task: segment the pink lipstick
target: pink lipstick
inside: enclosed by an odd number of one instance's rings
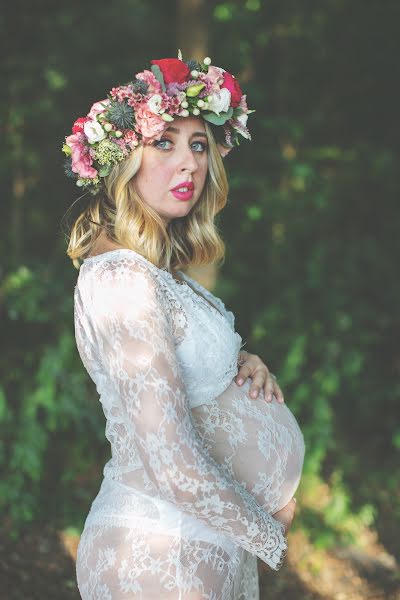
[[[176,187],[171,190],[172,194],[178,199],[183,201],[187,201],[191,199],[193,196],[194,188],[194,184],[191,182],[185,182],[178,184]]]

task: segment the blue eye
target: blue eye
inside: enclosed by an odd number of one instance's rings
[[[164,144],[169,144],[173,143],[168,139],[162,138],[161,140],[157,140],[152,144],[157,148],[158,148],[163,151],[168,151],[170,148],[161,145]],[[201,147],[199,148],[201,149],[196,149],[195,152],[200,152],[200,153],[204,152],[207,148],[206,144],[202,143],[204,142],[196,141],[198,142],[193,142],[191,145],[192,147],[196,145]]]
[[[162,140],[156,141],[155,140],[154,145],[162,150],[166,150],[166,148],[160,146],[160,144],[171,143],[169,140],[165,139],[160,139]]]
[[[206,144],[205,144],[201,142],[197,141],[198,142],[193,142],[192,146],[196,144],[200,146],[201,148],[200,152],[204,152],[207,148]]]

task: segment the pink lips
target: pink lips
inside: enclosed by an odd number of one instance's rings
[[[184,182],[180,184],[179,184],[174,188],[171,191],[172,193],[177,199],[185,201],[189,200],[192,198],[194,190],[194,184],[191,182]],[[178,189],[184,187],[188,189],[188,191],[183,192],[179,192]]]

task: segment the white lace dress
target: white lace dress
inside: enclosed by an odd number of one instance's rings
[[[178,283],[167,270],[159,269],[139,254],[129,249],[118,249],[86,259],[81,266],[74,296],[75,332],[78,350],[84,365],[96,385],[106,419],[106,434],[111,446],[111,458],[104,467],[104,479],[88,514],[78,549],[77,580],[83,600],[158,599],[185,600],[255,600],[259,597],[257,557],[276,570],[280,567],[287,548],[283,527],[271,514],[286,504],[294,494],[300,479],[304,455],[304,440],[296,420],[285,404],[267,403],[262,394],[256,401],[248,397],[251,379],[240,388],[234,381],[242,339],[234,329],[234,316],[220,300],[182,272],[183,283]]]

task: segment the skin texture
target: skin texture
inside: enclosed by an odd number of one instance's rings
[[[162,218],[166,225],[173,219],[186,216],[198,201],[205,183],[208,166],[208,144],[202,119],[196,117],[176,118],[172,124],[150,144],[145,144],[141,166],[136,176],[135,184],[137,190],[145,202],[149,204]],[[178,200],[169,190],[184,182],[194,182],[194,193],[191,199],[187,201]]]

